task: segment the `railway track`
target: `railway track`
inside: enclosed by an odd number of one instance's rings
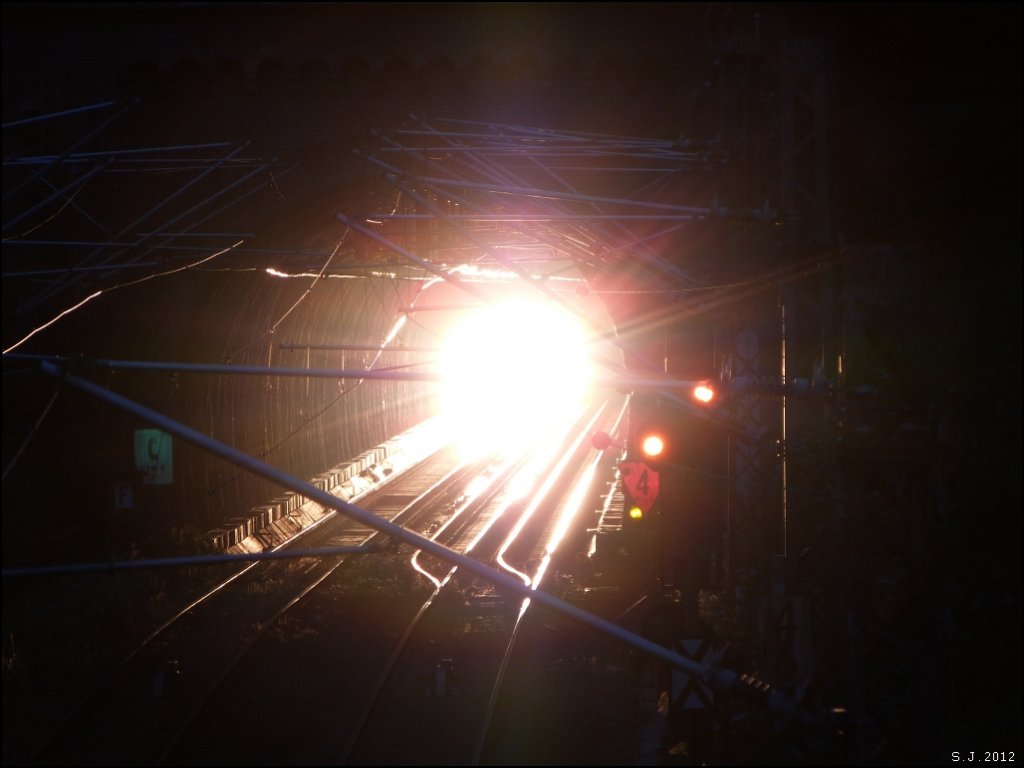
[[[301,539],[302,548],[374,545],[374,554],[263,561],[232,574],[151,635],[102,686],[96,689],[36,756],[35,764],[320,764],[389,762],[397,754],[412,764],[429,757],[462,763],[479,758],[522,623],[522,598],[502,596],[478,577],[463,576],[443,560],[420,555],[420,573],[413,567],[412,548],[382,541],[374,530],[337,515]],[[556,526],[555,513],[574,469],[592,450],[579,423],[549,447],[547,461],[525,456],[502,463],[459,463],[453,451],[441,452],[359,502],[361,506],[453,549],[522,574],[544,562],[544,543]],[[511,492],[513,478],[520,484],[526,466],[546,480],[524,496]],[[478,718],[473,729],[463,725],[468,710]]]
[[[419,561],[417,567],[432,574],[435,590],[423,604],[387,668],[337,762],[341,764],[415,764],[428,755],[431,762],[444,765],[475,764],[483,760],[495,710],[509,681],[516,686],[524,675],[533,675],[536,658],[529,643],[519,642],[533,627],[528,600],[501,592],[477,577],[466,576],[438,561],[431,567]],[[480,517],[482,523],[449,542],[476,558],[519,576],[540,589],[545,559],[539,555],[556,536],[561,499],[577,477],[576,468],[585,461],[590,448],[586,438],[599,414],[594,414],[589,424],[563,434],[528,462],[532,467],[519,467],[539,480],[528,495],[498,500],[491,513]],[[406,732],[411,738],[394,738]]]

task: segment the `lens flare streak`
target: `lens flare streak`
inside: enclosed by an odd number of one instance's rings
[[[517,522],[500,548],[495,560],[500,567],[523,580],[526,585],[530,585],[533,580],[530,576],[520,571],[506,561],[505,556],[525,526],[548,496],[551,490],[565,471],[567,466],[575,455],[583,443],[588,440],[594,425],[606,408],[607,404],[603,404],[584,429],[578,433],[568,450],[564,451],[557,464],[548,475],[543,484],[534,495],[526,509],[522,512]],[[551,451],[552,458],[555,451]]]

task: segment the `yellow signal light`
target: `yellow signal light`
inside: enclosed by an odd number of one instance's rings
[[[639,507],[634,505],[629,509],[628,514],[631,520],[641,520],[644,514],[643,510]]]

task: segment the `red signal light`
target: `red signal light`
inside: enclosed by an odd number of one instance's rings
[[[640,451],[646,457],[652,459],[658,458],[664,454],[667,446],[666,440],[661,434],[651,432],[642,436],[639,442]]]
[[[713,401],[715,397],[715,391],[710,385],[703,383],[694,386],[691,392],[692,398],[703,404],[707,404]]]

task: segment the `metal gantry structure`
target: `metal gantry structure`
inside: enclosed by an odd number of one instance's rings
[[[249,155],[247,142],[211,142],[174,145],[87,150],[88,145],[114,134],[140,100],[104,102],[4,124],[4,281],[20,286],[18,306],[7,314],[6,333],[29,330],[55,306],[70,307],[91,294],[169,268],[179,268],[253,237],[250,233],[215,232],[223,219],[266,188],[268,175],[275,160]],[[5,337],[5,348],[19,339]],[[288,169],[277,169],[278,177],[287,175]],[[40,142],[49,150],[38,154]]]

